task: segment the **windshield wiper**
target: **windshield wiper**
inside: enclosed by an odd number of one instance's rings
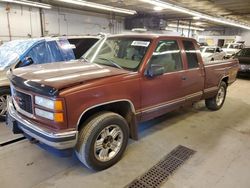
[[[109,59],[105,58],[100,58],[100,57],[97,59],[106,60],[104,61],[108,62],[116,67],[120,69],[124,69],[122,67],[113,61]]]

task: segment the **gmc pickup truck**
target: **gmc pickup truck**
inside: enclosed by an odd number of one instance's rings
[[[42,65],[33,65],[28,67],[11,70],[8,75],[11,83],[11,97],[8,101],[8,114],[7,123],[14,133],[22,133],[44,144],[57,149],[65,149],[74,148],[79,160],[89,168],[96,170],[103,170],[115,164],[121,157],[126,147],[129,138],[138,139],[137,127],[138,123],[154,118],[185,105],[191,105],[196,102],[204,99],[208,109],[217,110],[221,108],[225,100],[227,87],[235,81],[239,65],[238,60],[232,59],[204,65],[201,56],[197,42],[191,38],[175,37],[160,35],[139,34],[141,35],[115,35],[106,37],[98,42],[80,59],[74,61]]]

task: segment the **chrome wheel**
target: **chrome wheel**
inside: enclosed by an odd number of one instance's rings
[[[217,106],[219,106],[223,103],[225,96],[225,88],[224,87],[220,87],[220,88],[217,94],[216,98],[216,102]]]
[[[0,98],[0,116],[2,116],[6,114],[7,110],[7,97],[10,95],[5,94],[3,95],[1,95]]]
[[[121,129],[118,125],[110,125],[102,130],[95,141],[94,148],[94,154],[97,160],[104,162],[108,161],[114,158],[120,150],[123,144],[123,137],[124,137],[123,133]]]

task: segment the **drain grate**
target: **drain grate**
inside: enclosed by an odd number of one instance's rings
[[[163,182],[167,180],[168,176],[171,174],[196,152],[195,151],[184,146],[179,145],[167,155],[163,159],[150,169],[144,174],[133,181],[128,185],[127,184],[126,188],[158,188]]]

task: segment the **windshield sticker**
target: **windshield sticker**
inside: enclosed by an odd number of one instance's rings
[[[147,46],[151,43],[148,41],[133,41],[131,44],[131,46],[136,46],[149,47]]]

